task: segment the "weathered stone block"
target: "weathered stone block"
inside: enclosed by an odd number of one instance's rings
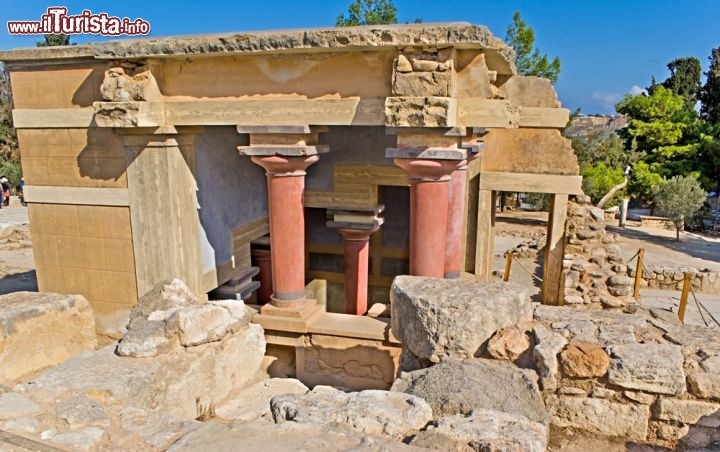
[[[709,416],[717,412],[720,408],[720,404],[693,400],[683,400],[660,397],[656,403],[652,406],[652,414],[654,419],[670,421],[676,421],[688,424],[696,424],[705,416]]]
[[[500,328],[530,320],[532,309],[527,292],[516,285],[496,281],[484,282],[467,279],[450,280],[409,276],[399,276],[394,279],[391,289],[392,331],[403,344],[418,357],[436,363],[448,358],[470,358],[478,355],[480,347]]]
[[[394,383],[391,390],[408,393],[421,398],[430,405],[435,416],[465,414],[477,409],[486,409],[523,416],[535,422],[547,423],[547,414],[538,389],[534,372],[522,369],[504,361],[497,361],[481,359],[471,359],[463,361],[446,361],[428,368],[402,374]]]
[[[720,400],[720,375],[716,373],[699,372],[688,375],[688,383],[693,394],[701,398],[716,399]]]
[[[454,127],[456,122],[457,110],[456,100],[448,97],[387,97],[385,103],[385,125],[389,127]]]
[[[560,363],[564,374],[569,377],[590,378],[603,376],[607,372],[609,365],[609,357],[601,347],[595,344],[584,342],[572,342],[560,355]]]
[[[385,435],[400,439],[425,426],[433,418],[431,408],[425,401],[412,395],[386,391],[370,390],[352,393],[346,393],[328,386],[316,386],[312,391],[304,395],[284,394],[273,397],[271,401],[271,412],[276,423],[291,421],[300,423],[323,424],[335,422],[348,424],[359,432],[371,435]]]
[[[410,444],[415,446],[438,450],[524,451],[531,452],[545,452],[547,445],[547,427],[536,422],[532,422],[521,416],[487,410],[475,410],[467,415],[460,415],[444,417],[440,419],[427,429],[417,434]]]
[[[447,97],[451,97],[451,71],[443,72],[408,72],[410,73],[395,72],[393,79],[393,85],[392,94],[395,96],[402,96],[425,97],[432,96]]]
[[[558,108],[560,105],[555,92],[549,80],[540,77],[515,75],[507,80],[500,88],[500,91],[505,98],[513,102],[516,106],[535,107]]]
[[[97,343],[92,308],[85,298],[79,295],[63,295],[47,293],[17,292],[0,296],[0,384],[14,383],[35,373],[42,369],[56,365],[77,354],[95,349]]]
[[[551,416],[551,424],[560,427],[573,427],[608,436],[618,436],[633,440],[645,440],[650,413],[649,406],[643,405],[617,403],[602,399],[594,398],[560,397],[551,396],[545,399]]]
[[[557,356],[569,341],[559,333],[553,331],[541,326],[533,329],[537,345],[533,348],[533,356],[540,378],[541,385],[543,390],[553,390],[557,388],[559,373],[558,360]]]
[[[683,369],[683,359],[681,347],[676,345],[666,344],[627,344],[610,346],[607,350],[610,355],[611,361],[609,372],[609,382],[625,388],[663,394],[682,394],[685,390],[685,375]]]

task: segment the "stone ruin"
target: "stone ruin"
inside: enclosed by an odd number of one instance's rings
[[[5,443],[37,448],[57,447],[75,450],[203,450],[241,447],[245,450],[310,447],[319,451],[360,449],[377,450],[546,450],[551,432],[569,428],[638,443],[675,447],[681,450],[709,450],[720,445],[720,335],[720,329],[682,325],[671,312],[638,306],[634,313],[592,309],[587,304],[561,307],[532,304],[526,290],[512,283],[402,276],[393,281],[390,328],[402,345],[397,376],[386,389],[351,389],[304,383],[292,378],[269,378],[263,327],[250,322],[255,313],[238,300],[200,302],[180,280],[161,282],[140,300],[123,339],[95,350],[94,324],[87,302],[80,296],[20,293],[0,297],[0,369],[4,370],[0,382],[0,447]],[[361,353],[352,354],[359,369],[372,366]],[[64,337],[52,333],[69,324]]]
[[[633,296],[634,267],[629,267],[622,256],[617,241],[617,234],[606,232],[606,223],[603,210],[593,206],[589,197],[585,195],[576,195],[568,203],[567,219],[565,223],[565,235],[566,241],[564,249],[562,279],[564,290],[564,305],[587,305],[600,308],[623,308],[634,302]],[[544,236],[536,236],[505,252],[506,256],[509,252],[519,258],[542,258],[545,252],[546,241]]]
[[[606,308],[618,308],[633,303],[633,280],[627,276],[628,268],[621,254],[619,246],[615,244],[618,235],[605,231],[606,224],[603,210],[592,205],[589,196],[579,194],[568,206],[568,217],[566,223],[566,242],[563,266],[563,282],[565,289],[564,301],[566,305],[577,304],[588,304],[601,305]]]

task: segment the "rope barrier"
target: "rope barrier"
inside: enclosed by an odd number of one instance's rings
[[[630,258],[625,260],[626,264],[628,264],[630,263],[638,257],[641,251],[639,248],[638,251]]]
[[[513,258],[520,266],[524,271],[534,278],[541,282],[543,282],[543,280],[536,275],[532,273],[524,267],[522,263],[518,260],[516,255],[512,254]]]
[[[690,290],[692,294],[697,307],[700,312],[701,317],[706,326],[709,326],[702,313],[703,309],[713,321],[720,327],[720,323],[712,314],[698,299],[694,291],[691,286]]]
[[[666,286],[675,286],[679,281],[664,282],[659,280],[653,276],[643,267],[643,276],[647,279],[656,281],[658,284]]]

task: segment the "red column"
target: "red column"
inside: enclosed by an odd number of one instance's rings
[[[450,175],[457,165],[457,160],[440,160],[395,158],[394,162],[408,173],[411,181],[410,190],[410,243],[409,247],[410,261],[410,275],[443,278],[445,271],[446,237],[448,209]]]
[[[464,220],[466,193],[467,160],[458,161],[456,169],[452,173],[449,185],[449,201],[447,221],[446,249],[445,253],[444,278],[458,278],[463,267],[463,261],[462,248],[464,228]]]
[[[316,155],[297,157],[274,156],[252,157],[252,161],[266,169],[268,185],[268,201],[271,250],[273,291],[270,304],[280,308],[292,308],[300,306],[306,302],[304,293],[305,283],[305,265],[303,196],[305,169],[320,158]]]
[[[345,314],[364,315],[367,311],[368,272],[369,250],[369,239],[371,235],[379,229],[379,225],[371,229],[355,229],[341,228],[337,229],[338,233],[343,237],[344,245],[345,302]]]

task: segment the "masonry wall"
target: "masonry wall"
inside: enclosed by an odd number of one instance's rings
[[[33,203],[28,208],[39,291],[79,294],[83,295],[92,303],[98,329],[112,332],[120,330],[131,307],[137,300],[134,259],[129,207]],[[27,186],[110,188],[127,189],[126,161],[119,137],[108,129],[86,128],[46,128],[42,129],[19,129],[18,134],[24,178]],[[104,64],[90,67],[66,67],[40,70],[12,71],[11,78],[16,109],[82,108],[91,106],[93,101],[100,100],[99,89],[105,71]]]

